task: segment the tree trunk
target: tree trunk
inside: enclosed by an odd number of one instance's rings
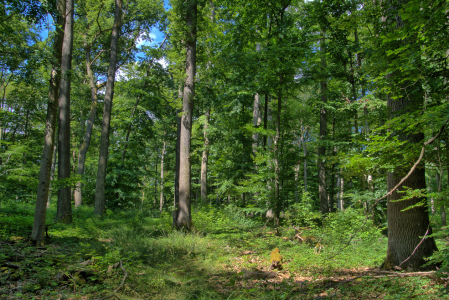
[[[439,168],[436,172],[436,178],[437,190],[439,194],[441,193],[442,179],[440,175],[440,171]],[[442,226],[446,226],[446,216],[444,204],[442,204],[440,208],[440,210],[441,222]],[[442,201],[441,197],[438,197],[438,200]]]
[[[196,59],[196,46],[197,0],[187,0],[186,15],[186,23],[188,30],[188,37],[186,41],[186,79],[183,94],[183,112],[181,122],[180,158],[179,196],[179,209],[177,215],[175,227],[190,230],[192,221],[191,218],[191,170],[190,153],[191,141],[192,119],[194,99],[195,87]]]
[[[118,54],[118,43],[121,25],[122,7],[123,0],[115,0],[115,5],[114,22],[111,37],[111,43],[110,58],[108,70],[108,75],[104,100],[104,105],[102,127],[100,145],[100,151],[97,176],[96,184],[94,213],[100,215],[104,213],[106,207],[105,194],[105,186],[106,172],[108,159],[109,135],[114,91],[115,77]]]
[[[91,106],[85,134],[84,138],[79,150],[78,159],[78,164],[77,173],[79,176],[79,180],[76,184],[75,193],[75,207],[79,207],[83,204],[82,197],[82,181],[84,173],[86,157],[87,152],[90,144],[96,113],[98,103],[97,92],[97,87],[95,82],[93,73],[91,67],[90,49],[86,42],[84,44],[85,50],[87,75],[88,75],[91,93]]]
[[[201,201],[202,205],[208,204],[207,203],[207,169],[208,165],[209,145],[209,140],[207,132],[209,124],[210,113],[210,109],[208,109],[205,115],[204,133],[204,149],[202,154],[201,167]]]
[[[160,192],[160,206],[159,210],[162,212],[164,201],[164,158],[166,150],[166,142],[164,138],[163,147],[161,158],[161,173]]]
[[[319,170],[318,171],[319,183],[319,187],[320,209],[322,214],[326,214],[329,212],[329,208],[326,187],[326,173],[324,157],[326,153],[326,146],[323,144],[326,139],[327,132],[326,115],[327,111],[325,106],[327,103],[327,84],[325,76],[326,67],[325,48],[325,33],[323,33],[323,37],[321,40],[321,70],[322,74],[321,87],[321,96],[322,106],[320,112],[320,136],[321,144],[318,149]]]
[[[306,133],[304,135],[303,149],[304,159],[304,192],[307,192],[307,146],[306,141],[308,133],[307,130]]]
[[[267,130],[268,126],[268,95],[269,94],[265,93],[264,111],[264,117],[263,126],[264,130]],[[267,142],[267,136],[268,135],[264,134],[262,143],[263,143],[264,150],[266,150]]]
[[[281,207],[282,203],[280,197],[280,166],[279,157],[281,137],[280,133],[281,131],[281,123],[282,101],[282,95],[283,73],[280,74],[279,85],[277,107],[276,129],[276,133],[274,145],[275,167],[275,197],[274,202],[275,200],[274,210],[275,226],[277,227],[279,226],[279,222]]]
[[[174,183],[174,200],[173,221],[173,226],[177,225],[176,224],[176,220],[179,208],[179,177],[180,155],[180,144],[181,122],[181,117],[179,116],[180,110],[176,110],[177,120],[177,129],[176,150],[175,166]]]
[[[50,185],[52,181],[53,183],[55,170],[56,165],[57,153],[57,142],[55,141],[54,149],[53,154],[53,160],[51,168]],[[52,188],[50,187],[48,196],[47,205],[47,210],[50,206],[52,193]]]
[[[340,210],[344,211],[344,179],[342,175],[342,171],[340,168],[340,199],[339,197],[340,204]]]
[[[407,270],[422,270],[421,266],[426,263],[425,258],[431,256],[437,249],[433,236],[422,239],[425,234],[432,235],[432,230],[430,226],[427,205],[421,205],[408,209],[406,208],[427,200],[422,197],[414,197],[410,199],[399,201],[406,187],[412,190],[419,189],[426,189],[425,172],[425,165],[422,161],[410,176],[404,181],[402,185],[387,198],[388,228],[388,241],[387,256],[383,268],[387,270],[392,269],[397,266]],[[423,99],[423,92],[413,86],[413,92],[407,91],[411,82],[404,82],[399,70],[387,76],[393,87],[398,85],[398,91],[405,95],[395,94],[394,98],[388,95],[387,100],[387,106],[390,111],[390,118],[399,117],[405,113],[422,109]],[[394,172],[387,172],[387,188],[390,192],[413,165],[405,161],[399,166],[395,167]],[[396,129],[392,134],[398,137],[398,140],[409,145],[421,145],[424,138],[424,133],[407,133]],[[394,6],[398,3],[388,2],[386,11],[392,18],[383,19],[389,23],[390,28],[403,27],[403,21],[398,14],[394,15],[400,8]],[[405,41],[408,45],[412,45],[412,41],[406,41],[392,40],[386,50],[395,50],[399,47],[403,47]],[[407,155],[413,162],[417,160],[419,153],[411,153]],[[406,1],[399,4],[403,7],[407,5]]]
[[[59,116],[58,155],[58,179],[64,185],[60,187],[58,193],[57,212],[54,220],[66,223],[72,223],[71,194],[71,186],[69,183],[71,175],[70,161],[71,157],[70,148],[70,101],[72,57],[73,35],[74,0],[66,0],[66,16],[62,54],[61,72],[62,76],[60,84],[59,107]]]
[[[254,98],[253,111],[253,127],[256,128],[258,127],[259,113],[259,105],[260,99],[259,94],[256,94]],[[259,137],[257,133],[253,133],[252,138],[253,140],[252,149],[255,156],[257,145],[258,147],[258,141]]]
[[[44,240],[45,236],[46,203],[48,198],[50,183],[51,168],[55,139],[55,133],[57,114],[57,104],[61,75],[60,73],[62,46],[64,34],[63,30],[65,22],[65,0],[57,0],[56,5],[57,10],[56,23],[56,32],[53,47],[53,58],[51,76],[49,84],[49,91],[48,95],[49,99],[47,110],[43,151],[40,168],[38,188],[33,227],[30,239],[35,243],[39,244]]]

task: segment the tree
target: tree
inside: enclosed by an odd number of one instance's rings
[[[109,137],[112,106],[112,102],[114,94],[114,87],[117,61],[118,59],[118,43],[121,25],[122,23],[122,0],[115,0],[115,4],[114,23],[111,38],[110,60],[109,61],[108,73],[104,103],[103,117],[101,135],[101,143],[96,184],[95,197],[95,208],[94,212],[99,215],[103,214],[106,206],[105,191],[105,183],[109,149]]]
[[[387,256],[383,269],[392,269],[396,266],[406,269],[419,270],[426,263],[425,258],[433,254],[437,249],[433,237],[422,240],[422,236],[433,233],[430,225],[426,198],[419,196],[404,197],[402,192],[408,189],[415,190],[426,189],[425,172],[424,163],[420,163],[399,188],[388,196],[388,243]],[[413,145],[421,146],[424,139],[423,127],[417,123],[412,130],[398,124],[407,124],[411,121],[408,115],[422,108],[424,101],[422,83],[414,78],[407,72],[400,72],[396,60],[400,61],[402,54],[408,53],[406,45],[415,48],[420,47],[415,34],[408,32],[407,37],[402,39],[387,40],[387,50],[395,51],[399,54],[391,56],[389,63],[393,72],[387,75],[391,85],[391,91],[388,95],[387,102],[390,113],[392,136],[407,148],[407,156],[400,152],[401,146],[397,146],[401,161],[408,162],[395,166],[394,171],[389,171],[387,178],[388,191],[392,190],[400,181],[411,165],[407,160],[417,161],[418,154]],[[400,4],[389,2],[385,3],[384,10],[384,19],[386,27],[395,26],[395,31],[409,30],[407,21],[402,18],[399,12],[410,4],[406,1]],[[420,68],[420,57],[416,57],[415,64],[409,64],[410,69]],[[419,53],[419,49],[414,50]]]
[[[33,227],[31,236],[31,240],[37,244],[41,243],[45,237],[45,228],[46,206],[49,191],[52,159],[54,148],[56,121],[58,95],[61,77],[60,69],[62,57],[62,47],[64,35],[63,29],[65,22],[65,0],[58,0],[56,3],[56,8],[53,14],[56,26],[52,52],[52,65],[51,76],[49,85],[48,104],[46,119],[43,152],[41,162],[39,177],[39,182]]]
[[[73,36],[73,26],[74,4],[74,0],[66,0],[66,15],[62,53],[61,71],[62,77],[60,85],[59,102],[59,111],[58,126],[59,130],[58,139],[58,178],[63,185],[59,188],[58,197],[57,213],[55,219],[65,223],[72,223],[71,194],[71,186],[70,182],[71,172],[70,161],[71,157],[70,148],[70,102],[72,62]]]
[[[185,66],[186,77],[183,92],[183,105],[181,121],[180,146],[179,190],[179,206],[176,220],[175,227],[190,230],[192,221],[191,216],[191,166],[190,153],[191,141],[192,119],[195,90],[196,57],[197,13],[197,0],[187,0],[183,6],[185,10],[185,16],[186,34],[185,47],[186,55]]]

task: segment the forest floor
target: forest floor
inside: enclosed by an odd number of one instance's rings
[[[21,206],[0,207],[0,299],[411,299],[449,299],[446,288],[448,283],[443,274],[424,273],[419,276],[396,273],[382,273],[378,268],[385,256],[387,239],[375,228],[363,230],[343,249],[354,230],[348,228],[361,225],[357,222],[347,223],[348,227],[334,225],[338,220],[317,226],[297,228],[297,233],[290,224],[285,224],[277,230],[269,227],[263,228],[263,222],[246,218],[238,213],[213,209],[195,212],[193,216],[195,230],[188,234],[171,230],[171,217],[167,214],[160,215],[133,211],[108,214],[101,219],[93,215],[90,208],[77,209],[74,213],[74,221],[72,225],[50,224],[48,233],[50,237],[44,247],[34,247],[28,243],[29,227],[32,223],[33,207]],[[279,268],[273,269],[271,263],[272,251],[279,248],[282,261]],[[349,212],[343,218],[349,220],[356,215]],[[303,240],[294,237],[299,232]]]

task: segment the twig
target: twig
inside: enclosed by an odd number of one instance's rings
[[[120,285],[114,292],[115,293],[119,291],[122,287],[123,286],[126,279],[128,275],[127,271],[123,268],[123,265],[121,260],[120,262],[120,266],[123,271],[125,274]]]

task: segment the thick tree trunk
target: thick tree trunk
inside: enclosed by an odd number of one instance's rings
[[[422,239],[425,234],[432,235],[432,230],[430,226],[427,205],[416,205],[422,201],[427,202],[423,197],[416,197],[401,201],[405,187],[412,190],[419,189],[426,189],[425,170],[425,165],[422,161],[410,176],[404,181],[402,185],[387,198],[388,228],[388,241],[387,256],[383,268],[388,270],[398,266],[407,270],[422,270],[421,266],[426,263],[425,258],[431,256],[437,249],[433,236]],[[407,91],[411,84],[402,80],[400,70],[388,75],[391,86],[397,86],[395,97],[387,96],[387,106],[390,111],[390,118],[400,117],[407,112],[422,110],[423,94],[418,88],[420,83],[413,85],[413,92]],[[394,172],[387,172],[387,187],[388,191],[393,189],[412,166],[412,161],[416,161],[419,154],[414,152],[408,154],[410,162],[405,161],[399,166],[395,167]],[[395,28],[402,27],[404,23],[399,15],[394,15],[400,8],[395,5],[407,6],[407,1],[401,2],[386,2],[386,12],[392,17],[383,19]],[[392,134],[398,137],[399,141],[404,142],[409,145],[423,145],[424,133],[407,133],[396,129]],[[390,50],[395,50],[399,47],[403,47],[405,42],[412,46],[412,41],[402,41],[394,40],[386,48]],[[406,209],[411,206],[415,206],[411,209]],[[396,121],[400,123],[405,121]]]
[[[324,144],[327,134],[327,130],[326,117],[327,111],[325,107],[327,100],[327,82],[325,76],[326,67],[325,46],[325,35],[323,32],[323,37],[321,40],[321,70],[322,74],[321,87],[321,96],[322,106],[320,112],[320,136],[321,144],[318,149],[318,169],[319,189],[320,209],[322,214],[327,214],[329,210],[328,200],[326,188],[326,172],[324,156],[326,155],[326,147]]]
[[[207,132],[209,124],[210,113],[210,109],[208,109],[205,115],[204,133],[204,149],[202,154],[201,167],[201,202],[204,206],[207,202],[207,169],[208,165],[209,145],[209,140]]]
[[[79,207],[83,204],[82,197],[82,180],[84,173],[86,157],[87,152],[90,144],[96,113],[98,103],[97,92],[97,87],[95,82],[93,73],[91,67],[90,49],[86,42],[84,44],[85,50],[87,75],[88,75],[91,93],[91,106],[87,123],[85,135],[82,143],[79,150],[78,158],[78,162],[77,173],[81,179],[76,183],[75,192],[75,207]]]
[[[175,227],[190,230],[192,221],[191,218],[191,167],[190,154],[191,140],[192,120],[195,86],[196,60],[196,46],[197,0],[187,0],[186,6],[186,23],[188,30],[188,37],[186,41],[186,77],[183,94],[183,112],[181,120],[180,160],[179,193],[179,208],[177,214]]]
[[[54,220],[66,223],[72,223],[71,192],[71,187],[69,183],[71,175],[70,161],[71,157],[70,148],[70,102],[72,57],[73,35],[74,0],[66,0],[66,18],[62,54],[61,72],[62,76],[60,84],[59,107],[59,116],[58,155],[58,180],[63,182],[63,186],[60,187],[58,193],[57,212]]]
[[[388,242],[387,257],[384,265],[384,269],[391,269],[397,266],[409,270],[420,270],[420,268],[425,262],[425,258],[433,254],[436,249],[434,238],[427,238],[419,245],[426,232],[430,235],[432,231],[430,226],[427,205],[415,207],[411,209],[405,209],[424,200],[422,197],[415,197],[411,199],[399,201],[404,194],[398,192],[405,190],[405,187],[412,189],[424,189],[426,188],[424,163],[421,163],[405,182],[394,192],[388,198],[387,211],[388,209]],[[405,97],[394,100],[388,97],[387,105],[390,109],[392,116],[399,115],[421,101],[420,93],[416,94],[414,99],[409,99]],[[402,166],[396,167],[394,172],[388,172],[387,179],[387,187],[389,192],[398,183],[411,165],[412,164],[405,164]],[[412,144],[421,144],[424,138],[424,134],[420,133],[408,135],[402,132],[394,132],[400,139]]]
[[[111,36],[111,43],[110,58],[108,70],[108,75],[104,100],[103,120],[102,125],[100,145],[100,151],[97,175],[95,197],[95,206],[94,210],[95,214],[102,215],[104,212],[106,207],[105,194],[105,184],[107,164],[108,158],[109,136],[114,90],[116,68],[118,56],[118,43],[121,25],[122,7],[123,0],[115,0],[115,11],[113,28]]]
[[[44,144],[39,176],[39,180],[33,227],[30,239],[38,245],[45,239],[45,229],[46,207],[49,191],[52,160],[55,140],[55,132],[57,116],[58,96],[61,76],[60,72],[61,60],[62,46],[64,34],[63,30],[65,22],[65,0],[57,0],[56,5],[57,9],[56,24],[56,32],[53,47],[53,59],[51,75],[49,86],[49,98],[47,110],[44,140]]]
[[[164,160],[166,149],[166,141],[164,140],[163,144],[163,148],[161,158],[161,173],[160,192],[160,205],[159,210],[162,212],[163,207],[164,203]]]

